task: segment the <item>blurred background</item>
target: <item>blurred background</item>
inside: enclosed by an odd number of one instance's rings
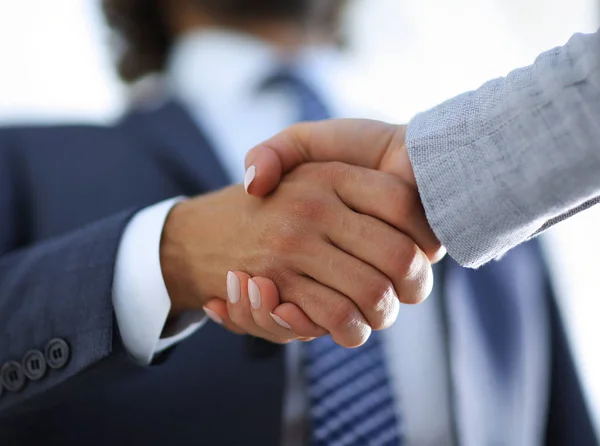
[[[594,0],[355,0],[347,21],[347,33],[350,40],[349,56],[354,60],[363,87],[347,93],[367,98],[381,113],[402,123],[418,112],[463,91],[475,88],[488,79],[506,74],[512,68],[530,64],[540,51],[565,43],[575,31],[590,32],[596,30],[600,19],[600,1]],[[127,104],[127,95],[112,69],[107,32],[103,25],[96,0],[0,0],[0,123],[82,121],[107,122],[118,116]],[[575,346],[581,370],[600,427],[600,352],[596,344],[600,336],[600,265],[596,251],[600,251],[600,209],[589,211],[557,227],[545,236],[557,287]]]

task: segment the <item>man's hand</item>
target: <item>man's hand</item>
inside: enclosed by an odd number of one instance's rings
[[[257,196],[263,196],[275,189],[283,175],[289,172],[301,164],[311,162],[337,161],[352,165],[378,170],[382,163],[396,151],[403,151],[406,128],[377,121],[356,119],[340,119],[296,124],[250,150],[246,157],[246,168],[255,167],[255,171],[251,170],[246,179],[246,186],[251,185],[249,192]]]
[[[248,193],[260,197],[271,193],[278,185],[283,176],[301,164],[313,161],[338,161],[390,173],[402,181],[408,194],[402,204],[404,213],[408,218],[400,229],[414,239],[432,263],[442,260],[446,252],[430,229],[425,217],[418,192],[416,181],[405,144],[406,127],[376,121],[356,120],[333,120],[314,123],[304,123],[293,126],[251,150],[246,157],[246,169],[245,188]],[[319,336],[319,332],[313,329],[307,316],[293,304],[281,303],[276,284],[266,277],[254,277],[249,282],[255,291],[267,295],[272,306],[270,312],[272,317],[280,326],[309,338]],[[208,312],[213,314],[219,322],[230,321],[230,314],[222,302],[216,299],[207,304]],[[247,277],[247,273],[239,272],[240,277]]]
[[[378,121],[357,119],[339,119],[319,122],[297,124],[250,150],[246,157],[246,172],[245,186],[248,193],[258,197],[264,196],[275,190],[282,177],[303,163],[313,162],[336,161],[392,174],[402,181],[411,197],[402,204],[407,207],[402,211],[409,216],[419,214],[418,220],[428,227],[421,203],[413,170],[405,144],[406,126],[393,125]],[[442,259],[446,253],[431,230],[426,230],[405,224],[402,230],[417,242],[433,263]]]
[[[440,249],[421,214],[405,211],[415,207],[415,193],[406,183],[390,175],[337,163],[303,165],[285,178],[278,189],[267,199],[249,198],[239,186],[179,204],[174,208],[166,222],[161,249],[161,261],[165,280],[175,311],[202,308],[211,298],[227,296],[225,278],[230,270],[246,271],[251,275],[272,278],[283,301],[295,304],[318,326],[329,332],[340,345],[351,347],[363,344],[372,330],[390,326],[397,317],[399,301],[414,303],[423,300],[432,288],[432,271],[427,256],[411,239],[420,240],[425,252],[432,253]],[[232,322],[241,328],[251,318],[257,323],[249,334],[284,342],[294,335],[277,324],[269,317],[259,317],[261,304],[240,306],[240,295],[249,282],[235,281],[230,273],[228,308]]]

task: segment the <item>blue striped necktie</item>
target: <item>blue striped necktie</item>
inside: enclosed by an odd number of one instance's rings
[[[318,446],[400,446],[400,427],[386,365],[380,332],[374,332],[366,344],[356,349],[345,349],[334,343],[330,336],[318,339],[305,345],[306,361],[306,378],[310,401],[311,435],[310,445]]]
[[[380,333],[374,331],[370,340],[362,347],[355,349],[346,349],[335,344],[329,336],[307,343],[305,347],[305,361],[307,385],[310,401],[310,425],[309,444],[313,446],[400,446],[400,424],[385,362],[385,357]],[[300,121],[311,121],[327,119],[332,115],[314,90],[302,79],[290,69],[284,67],[278,70],[261,85],[261,90],[280,89],[289,93],[293,99],[297,101]]]

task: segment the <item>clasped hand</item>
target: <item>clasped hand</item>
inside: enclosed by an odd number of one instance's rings
[[[264,338],[273,342],[286,343],[296,339],[309,340],[329,333],[338,344],[347,347],[363,345],[372,331],[387,328],[396,320],[400,303],[419,303],[431,292],[433,277],[431,265],[443,256],[444,251],[427,223],[404,144],[404,128],[374,121],[340,120],[296,125],[257,147],[248,153],[246,187],[250,197],[238,186],[177,205],[167,220],[161,252],[164,275],[176,312],[202,305],[210,316],[232,331]]]

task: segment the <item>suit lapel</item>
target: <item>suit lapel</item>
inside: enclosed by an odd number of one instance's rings
[[[126,116],[121,125],[144,141],[144,146],[149,148],[152,156],[156,158],[160,166],[166,170],[181,183],[184,193],[191,195],[219,189],[231,184],[231,180],[215,154],[215,149],[203,131],[182,106],[175,101],[171,100],[152,110],[136,110]]]

